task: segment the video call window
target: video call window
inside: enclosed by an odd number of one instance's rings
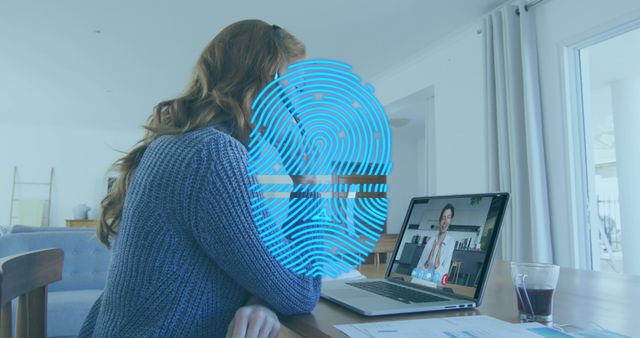
[[[443,198],[416,200],[409,212],[408,221],[389,276],[402,278],[407,282],[444,289],[453,293],[470,297],[475,295],[493,234],[494,227],[503,202],[502,198],[490,196],[479,197]]]

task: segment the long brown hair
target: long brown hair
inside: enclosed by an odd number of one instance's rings
[[[304,44],[280,27],[257,20],[244,20],[232,24],[223,29],[209,44],[201,54],[194,68],[192,80],[182,96],[161,102],[155,106],[153,113],[144,127],[146,131],[142,140],[128,153],[114,164],[114,168],[120,172],[110,191],[102,201],[97,234],[101,242],[110,248],[110,241],[118,232],[127,190],[133,174],[149,144],[161,135],[172,134],[183,134],[212,124],[224,122],[232,124],[233,137],[246,143],[250,130],[251,104],[257,95],[273,78],[274,74],[288,63],[304,57],[305,49]]]

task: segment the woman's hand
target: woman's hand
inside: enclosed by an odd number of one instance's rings
[[[276,338],[279,336],[280,328],[280,323],[276,314],[267,307],[260,305],[249,305],[241,307],[237,310],[233,319],[229,325],[226,338]]]

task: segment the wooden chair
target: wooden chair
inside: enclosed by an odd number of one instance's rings
[[[393,251],[394,250],[398,235],[396,234],[382,234],[378,241],[373,249],[374,259],[374,263],[377,268],[380,264],[380,253],[384,253],[386,256],[387,264],[390,264],[389,258]]]
[[[0,307],[1,311],[0,322],[0,338],[12,338],[12,299],[19,298],[18,304],[16,326],[16,337],[47,337],[46,328],[48,284],[61,280],[64,253],[62,249],[43,249],[0,258]]]
[[[448,274],[449,274],[449,282],[455,284],[457,283],[460,271],[461,265],[462,267],[462,262],[460,261],[452,261]]]

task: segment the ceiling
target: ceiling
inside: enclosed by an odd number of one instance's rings
[[[367,0],[279,1],[122,1],[55,0],[21,1],[3,1],[0,7],[0,109],[2,123],[90,128],[133,129],[142,125],[156,103],[178,95],[187,83],[194,63],[204,46],[225,26],[240,19],[259,18],[287,29],[306,43],[309,58],[330,58],[349,63],[366,81],[394,66],[448,34],[468,24],[504,1],[500,0],[398,1]]]

